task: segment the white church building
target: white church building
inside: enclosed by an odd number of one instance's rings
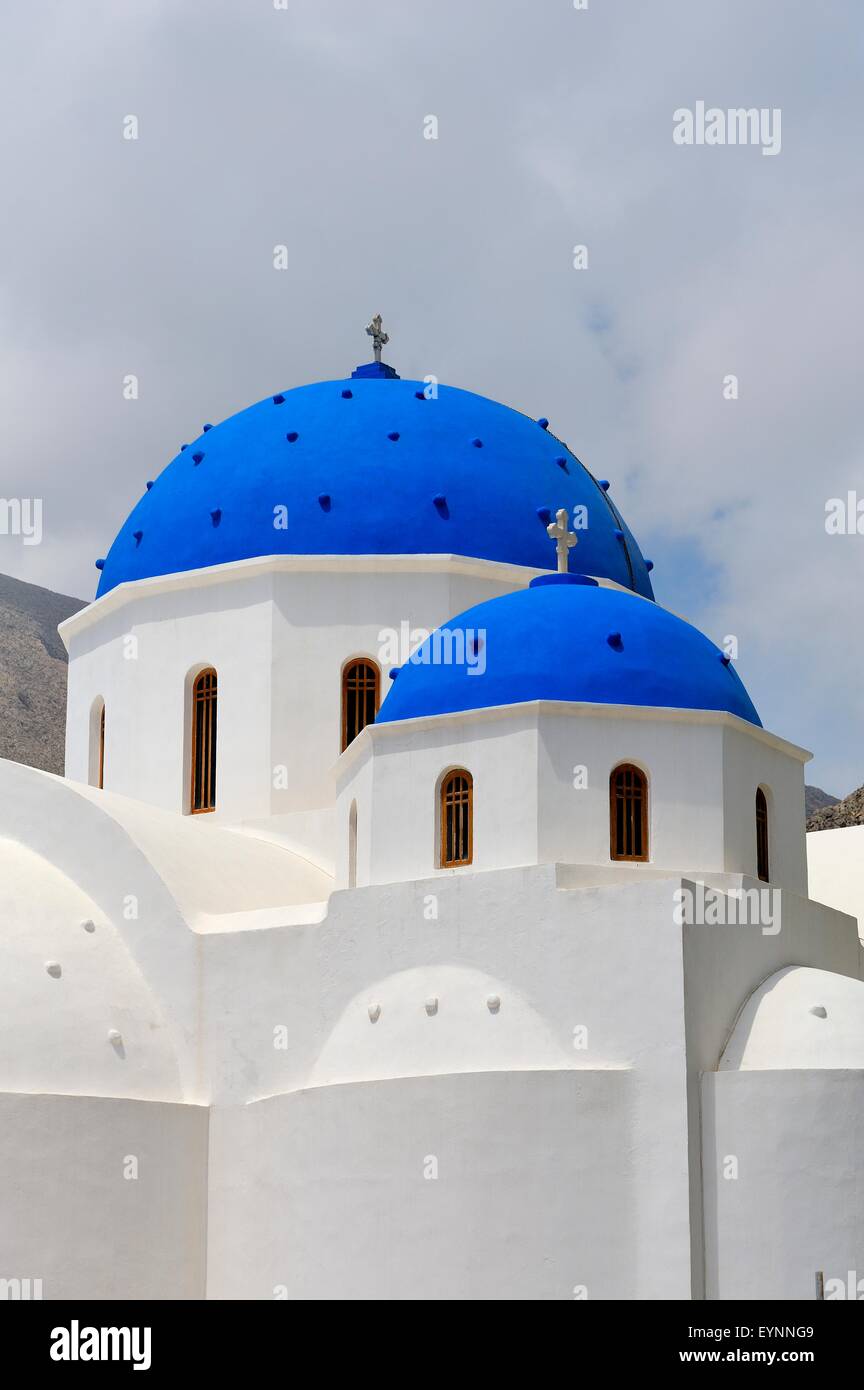
[[[53,1299],[810,1299],[864,1265],[864,979],[856,918],[809,898],[802,769],[810,754],[764,728],[729,656],[654,599],[650,571],[604,480],[595,478],[545,421],[434,380],[405,381],[379,359],[386,336],[373,319],[375,360],[346,378],[284,390],[201,432],[146,487],[103,560],[96,599],[60,627],[69,655],[66,778],[0,762],[0,1278]]]

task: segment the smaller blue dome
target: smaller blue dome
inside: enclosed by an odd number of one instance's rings
[[[377,717],[377,723],[541,700],[724,711],[761,727],[759,716],[728,657],[700,631],[653,602],[618,589],[602,587],[581,576],[551,575],[538,578],[526,589],[476,605],[433,633],[400,669]]]

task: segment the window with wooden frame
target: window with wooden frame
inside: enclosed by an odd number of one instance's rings
[[[470,773],[464,769],[456,769],[447,774],[442,781],[440,791],[440,850],[439,867],[450,868],[469,865],[473,858],[473,779]]]
[[[379,707],[380,689],[380,669],[371,658],[357,658],[347,663],[343,669],[342,676],[341,748],[343,752],[366,726],[374,722]]]
[[[212,667],[199,672],[193,683],[191,695],[191,780],[190,813],[195,814],[214,811],[216,806],[217,709],[217,673]]]
[[[99,789],[104,788],[105,751],[105,703],[103,697],[96,697],[91,706],[89,720],[88,773],[88,784]]]
[[[648,785],[646,774],[633,764],[622,764],[615,768],[610,775],[610,858],[615,861],[646,862],[648,858]]]
[[[99,719],[98,742],[97,786],[100,790],[104,788],[105,737],[105,706],[103,701],[101,708]]]
[[[757,788],[755,799],[756,835],[757,857],[757,875],[759,879],[767,882],[769,878],[769,835],[767,799],[762,789]]]

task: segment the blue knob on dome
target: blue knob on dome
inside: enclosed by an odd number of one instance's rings
[[[321,493],[318,497],[319,504],[324,511],[329,511],[331,508],[331,495],[328,493]]]
[[[614,534],[617,540],[622,541],[625,539],[623,530],[617,527],[614,531]]]
[[[291,431],[286,434],[286,438],[288,442],[292,443],[296,442],[299,437],[298,432],[295,431]]]
[[[609,480],[605,479],[601,479],[597,481],[599,486],[604,492],[608,492],[611,484]]]
[[[151,490],[154,485],[153,479],[146,482],[146,489],[147,491]]]
[[[100,571],[104,569],[105,563],[105,558],[98,558],[95,562],[95,567]]]
[[[443,494],[436,494],[432,499],[434,505],[442,515],[446,515],[448,510],[446,496]]]
[[[180,447],[180,452],[186,451],[185,450],[189,447],[188,443],[183,443]]]
[[[136,543],[136,546],[140,546],[141,541],[143,538],[143,530],[137,530],[133,533],[133,537]]]
[[[551,519],[551,510],[547,507],[540,507],[536,509],[536,513],[541,522],[545,524],[549,523]]]
[[[220,524],[222,513],[220,507],[215,509],[211,510],[210,514],[213,526],[216,527]]]
[[[592,577],[577,573],[563,572],[552,572],[537,576],[529,581],[529,589],[540,588],[551,586],[568,586],[599,587],[597,580]]]
[[[193,462],[197,467],[202,462],[205,456],[204,452],[200,451],[196,451],[192,456]]]
[[[203,426],[202,432],[206,432],[210,431],[213,427],[211,423],[205,423]]]
[[[387,436],[389,440],[395,442],[399,440],[400,436],[399,431],[390,431]]]
[[[554,459],[556,464],[566,472],[569,472],[567,460],[565,456],[559,456]]]
[[[353,399],[353,392],[350,388],[346,388],[341,391],[341,395],[343,399]]]
[[[423,401],[428,399],[425,390],[419,390],[414,393],[416,399]]]
[[[284,403],[285,397],[283,394],[279,393],[273,397],[273,403],[276,405],[280,405]]]
[[[544,430],[548,429],[549,421],[546,417],[542,417],[537,420],[537,424]]]
[[[389,670],[388,675],[390,680],[395,681],[399,674],[402,668],[400,667],[394,667]]]
[[[620,651],[623,650],[623,644],[622,637],[620,632],[615,631],[608,634],[607,641],[610,647],[614,650]]]
[[[483,441],[479,438],[475,438],[471,441],[474,448],[483,448]]]
[[[646,569],[649,573],[653,570],[654,566],[654,562],[650,559],[645,559],[645,565]]]

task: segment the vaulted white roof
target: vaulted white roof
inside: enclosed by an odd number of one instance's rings
[[[804,1070],[813,1069],[864,1070],[864,981],[815,968],[790,966],[768,977],[746,1001],[720,1059],[719,1070]]]

